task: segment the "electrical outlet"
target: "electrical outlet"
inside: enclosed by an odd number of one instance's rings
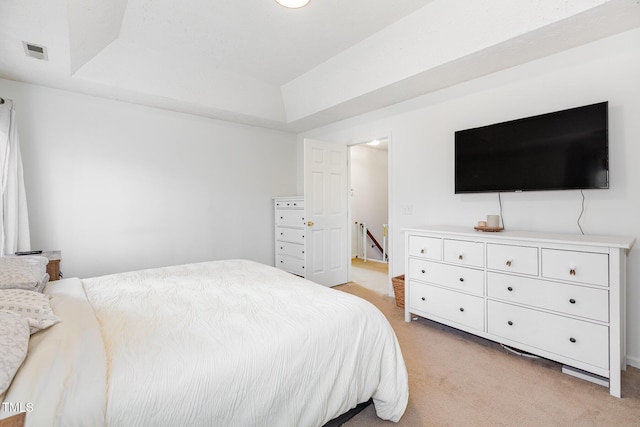
[[[405,215],[412,215],[413,210],[413,206],[410,204],[408,205],[403,205],[402,208],[402,214]]]

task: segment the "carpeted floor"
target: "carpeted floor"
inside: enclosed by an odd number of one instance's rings
[[[610,396],[607,388],[560,373],[561,365],[542,359],[533,360],[508,353],[497,344],[424,319],[405,323],[403,310],[397,307],[393,299],[352,283],[334,288],[363,297],[375,305],[386,315],[395,331],[402,349],[409,375],[410,398],[407,410],[398,424],[380,420],[371,405],[344,425],[345,427],[376,426],[576,426],[640,426],[640,369],[629,367],[623,374],[621,399]]]

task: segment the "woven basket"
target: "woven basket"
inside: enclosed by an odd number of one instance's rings
[[[405,295],[404,292],[404,275],[392,277],[392,281],[394,292],[397,307],[404,308]]]

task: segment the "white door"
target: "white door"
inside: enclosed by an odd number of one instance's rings
[[[333,144],[305,138],[304,145],[304,192],[307,223],[306,242],[306,278],[322,285],[332,286],[348,282],[348,264],[350,260],[348,252],[347,181],[347,145]]]

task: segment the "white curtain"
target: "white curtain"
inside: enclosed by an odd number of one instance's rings
[[[18,134],[16,127],[15,113],[12,100],[6,100],[0,106],[0,160],[2,216],[0,217],[1,235],[0,256],[12,254],[18,251],[30,250],[30,239],[26,198],[23,175],[23,168],[19,145]]]

